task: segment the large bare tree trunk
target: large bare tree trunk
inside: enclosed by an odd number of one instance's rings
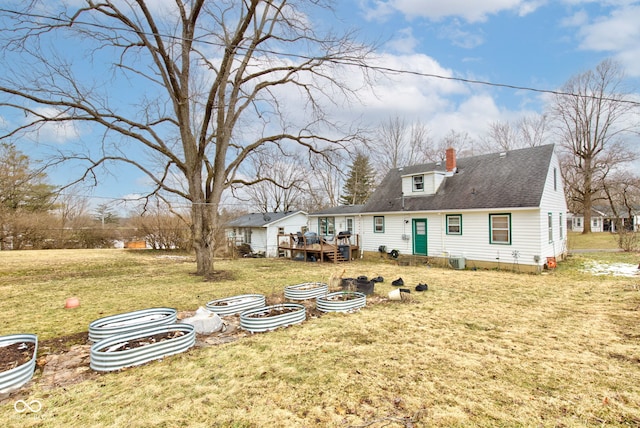
[[[0,30],[0,55],[13,66],[11,73],[0,80],[0,110],[9,110],[22,120],[0,136],[0,140],[19,140],[23,137],[37,138],[43,125],[92,127],[89,137],[73,146],[54,145],[51,163],[58,165],[67,162],[80,174],[69,181],[99,180],[101,169],[120,162],[138,168],[153,184],[145,196],[190,202],[192,239],[197,261],[197,273],[206,277],[212,274],[219,221],[219,209],[224,192],[234,187],[249,186],[275,178],[239,173],[241,166],[257,151],[268,147],[284,157],[304,154],[307,159],[319,158],[330,164],[337,151],[344,151],[358,136],[359,130],[341,128],[339,118],[330,117],[331,106],[354,97],[356,90],[344,79],[346,66],[362,72],[365,83],[368,79],[366,65],[373,48],[354,41],[349,32],[341,36],[329,30],[322,33],[309,14],[315,7],[330,12],[329,3],[312,0],[229,0],[225,1],[187,0],[164,2],[141,0],[109,0],[78,2],[55,2],[31,0],[17,10],[1,9],[0,16],[5,27]],[[77,46],[57,48],[63,40],[82,40]]]

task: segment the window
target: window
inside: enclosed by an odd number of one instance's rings
[[[559,213],[559,238],[562,239],[564,238],[563,227],[563,214],[561,213]]]
[[[552,243],[553,241],[553,218],[552,213],[548,213],[548,239],[549,243]]]
[[[285,230],[284,227],[279,227],[278,229],[278,233],[279,235],[283,235],[285,234]]]
[[[413,176],[413,191],[423,191],[424,189],[424,177],[423,175],[419,175],[417,176]]]
[[[347,218],[346,219],[346,226],[347,224],[346,230],[351,233],[353,234],[354,232],[354,218],[349,217]]]
[[[557,191],[557,168],[554,167],[553,172],[553,181],[554,191]]]
[[[374,232],[377,233],[384,233],[384,216],[374,216]]]
[[[511,245],[511,214],[489,214],[490,226],[490,244],[504,244]]]
[[[574,219],[576,224],[576,227],[580,228],[581,226],[582,228],[582,219],[578,217]]]
[[[319,234],[325,236],[331,236],[335,235],[335,217],[319,217]]]
[[[446,233],[449,235],[462,235],[462,215],[446,215]]]

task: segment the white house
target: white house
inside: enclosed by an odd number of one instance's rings
[[[397,250],[400,254],[448,258],[458,267],[489,266],[499,264],[516,264],[536,269],[563,257],[567,250],[566,224],[567,208],[558,160],[553,144],[505,152],[456,159],[454,149],[447,149],[445,165],[439,162],[392,169],[382,181],[370,199],[357,213],[353,213],[355,227],[361,236],[360,248],[364,251],[378,251],[381,246]],[[310,228],[314,229],[314,222],[310,220]]]
[[[611,207],[605,206],[598,206],[591,209],[591,232],[617,232],[616,227],[616,218]],[[623,227],[628,230],[639,231],[638,227],[640,220],[640,209],[633,207],[630,213],[628,208],[619,207],[617,214]],[[569,225],[571,231],[580,232],[584,231],[584,217],[583,213],[574,213],[569,215],[571,221]]]
[[[308,215],[309,223],[309,230],[315,232],[321,237],[326,240],[332,240],[335,236],[341,232],[348,232],[350,235],[349,240],[350,244],[355,245],[359,244],[358,239],[360,232],[360,222],[361,218],[360,213],[364,205],[347,205],[328,208]]]
[[[303,211],[288,212],[264,213],[253,213],[242,216],[228,222],[225,228],[228,240],[235,245],[247,244],[251,246],[253,252],[263,254],[267,257],[278,257],[278,235],[289,234],[297,234],[297,232],[304,232],[307,228],[307,213]]]

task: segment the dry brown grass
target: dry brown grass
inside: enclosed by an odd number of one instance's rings
[[[153,306],[169,306],[190,311],[212,299],[254,291],[278,298],[286,285],[320,280],[336,284],[340,276],[384,276],[366,308],[354,314],[329,314],[286,329],[250,336],[235,342],[191,351],[162,361],[105,375],[63,389],[43,390],[35,375],[33,385],[1,403],[0,418],[9,426],[186,426],[203,427],[438,426],[640,426],[640,278],[596,277],[577,271],[583,259],[576,256],[552,273],[536,275],[491,271],[458,271],[420,266],[397,266],[386,260],[338,265],[258,259],[220,261],[215,268],[231,273],[233,279],[207,284],[189,275],[194,266],[178,258],[160,258],[148,252],[93,251],[10,253],[0,268],[0,315],[1,335],[26,330],[47,338],[86,330],[89,322],[104,315]],[[384,299],[398,276],[412,289],[419,281],[430,284],[427,293],[412,293],[409,301],[393,302]],[[16,399],[41,399],[44,409],[37,414],[17,414],[12,407]],[[71,294],[80,296],[82,307],[76,311],[63,310],[64,298]],[[628,255],[627,261],[637,260],[638,255]]]

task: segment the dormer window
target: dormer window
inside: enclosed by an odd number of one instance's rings
[[[412,176],[413,182],[413,190],[414,192],[419,191],[424,191],[424,176],[422,175]]]

